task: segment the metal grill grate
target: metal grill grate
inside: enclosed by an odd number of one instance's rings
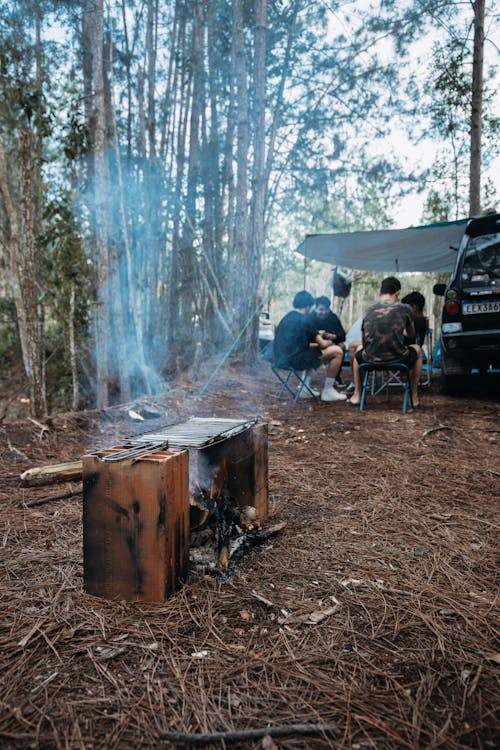
[[[158,450],[166,448],[188,448],[201,449],[207,446],[229,438],[242,432],[256,423],[258,419],[242,420],[215,418],[198,418],[194,417],[185,422],[168,426],[162,429],[130,437],[123,441],[123,450],[101,457],[103,461],[112,462],[140,456]]]

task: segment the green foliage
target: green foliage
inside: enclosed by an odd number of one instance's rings
[[[436,190],[431,190],[429,193],[424,207],[423,218],[424,223],[431,223],[435,222],[448,221],[450,216],[450,207],[449,205]]]
[[[433,65],[433,71],[431,75],[431,85],[436,95],[432,98],[429,109],[434,127],[442,137],[447,138],[456,131],[462,133],[468,124],[470,112],[470,101],[472,81],[467,49],[459,39],[452,38],[443,45],[435,45]]]
[[[70,309],[71,286],[75,285],[77,293],[75,311],[75,326],[84,330],[88,320],[88,299],[90,288],[90,267],[84,254],[82,239],[77,229],[70,194],[61,191],[57,196],[47,202],[44,211],[45,232],[39,237],[39,243],[43,246],[44,252],[45,285],[47,289],[46,299],[50,304],[53,318],[59,322],[62,328],[66,328]]]
[[[44,210],[44,224],[45,230],[38,240],[43,252],[45,326],[45,343],[49,365],[47,369],[47,395],[52,408],[69,408],[71,404],[71,393],[72,387],[70,367],[69,336],[69,325],[73,325],[77,351],[82,350],[88,334],[90,289],[91,285],[91,268],[84,253],[83,241],[76,225],[71,194],[61,191],[46,203]]]
[[[66,130],[66,135],[63,142],[64,155],[68,162],[74,162],[89,152],[90,148],[89,133],[82,114],[79,110],[75,110],[70,113],[68,124]]]

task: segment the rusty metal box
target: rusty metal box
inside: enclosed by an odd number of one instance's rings
[[[184,450],[160,450],[137,458],[111,462],[102,459],[121,447],[83,456],[83,516],[84,588],[87,593],[110,599],[158,602],[166,600],[186,580],[188,572],[189,538],[188,452]]]

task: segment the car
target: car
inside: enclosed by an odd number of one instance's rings
[[[500,368],[500,213],[494,213],[471,219],[467,224],[457,253],[457,257],[449,284],[435,284],[433,290],[435,294],[444,296],[441,324],[441,366],[443,391],[451,395],[461,395],[470,390],[474,373],[485,374]]]
[[[259,343],[259,348],[261,352],[268,346],[270,342],[274,340],[274,327],[270,320],[270,316],[268,312],[260,312],[259,317],[259,331],[258,335]]]

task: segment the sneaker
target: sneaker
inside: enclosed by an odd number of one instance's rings
[[[337,378],[334,383],[336,389],[345,389],[346,387],[346,386],[341,379]]]
[[[351,396],[354,393],[355,389],[354,383],[349,383],[351,384],[347,385],[346,390],[345,392],[347,396]]]
[[[321,396],[321,400],[329,402],[338,401],[343,401],[347,398],[344,393],[340,393],[332,387],[333,388],[323,389]]]

